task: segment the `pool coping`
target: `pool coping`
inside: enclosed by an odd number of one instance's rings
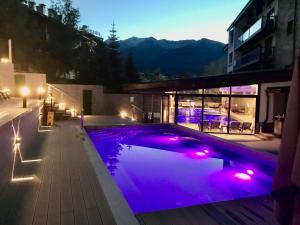
[[[103,161],[99,155],[94,145],[90,139],[85,129],[82,129],[81,132],[84,138],[83,145],[87,153],[89,159],[94,169],[97,178],[99,183],[103,189],[104,194],[106,198],[111,211],[117,225],[138,225],[140,224],[126,201],[117,185],[115,183],[112,177],[106,167]]]

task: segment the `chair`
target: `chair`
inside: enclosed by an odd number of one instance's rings
[[[252,123],[250,122],[243,122],[241,129],[241,132],[248,131],[250,131],[252,133],[253,132]]]
[[[241,130],[241,122],[235,121],[234,121],[230,123],[229,132],[233,131],[237,131],[240,132]]]
[[[203,131],[208,130],[210,130],[210,125],[208,120],[204,120],[202,121]],[[198,125],[199,130],[201,131],[201,121]]]
[[[212,121],[211,124],[210,129],[213,130],[219,130],[220,132],[221,127],[220,129],[221,122],[219,121]]]

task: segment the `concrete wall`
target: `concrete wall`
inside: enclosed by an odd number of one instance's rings
[[[131,118],[132,114],[132,104],[143,110],[143,111],[147,113],[150,112],[154,112],[156,117],[158,117],[161,112],[161,96],[159,95],[153,95],[153,98],[152,97],[152,95],[132,94],[115,94],[105,93],[104,96],[104,109],[103,114],[106,115],[119,115],[121,111],[123,111],[127,113]],[[138,119],[142,119],[142,117],[143,113],[138,110],[136,110],[136,115],[138,115]],[[131,97],[135,98],[134,99],[134,103],[130,102]],[[160,118],[156,118],[156,122],[159,122]],[[153,105],[152,103],[152,99],[153,99]]]
[[[30,97],[37,97],[40,95],[36,92],[39,87],[43,87],[46,91],[46,74],[38,73],[27,73],[15,72],[14,75],[20,75],[25,77],[25,83],[24,85],[28,87],[30,90]],[[18,94],[19,90],[16,90],[16,94]],[[15,86],[16,89],[21,88],[16,86]]]
[[[52,96],[55,98],[54,101],[63,102],[65,102],[67,107],[68,107],[68,103],[72,99],[78,102],[80,108],[76,110],[79,112],[83,107],[83,90],[91,90],[92,92],[92,113],[95,115],[103,114],[104,102],[103,90],[103,86],[97,85],[86,85],[64,84],[52,84],[53,86],[61,91],[60,95],[59,92],[57,96]]]
[[[294,19],[294,13],[295,1],[287,0],[279,0],[278,3],[279,10],[278,11],[278,26],[276,36],[276,64],[278,68],[283,68],[288,65],[291,65],[293,61],[293,33],[288,35],[287,32],[287,26],[289,21]]]
[[[13,94],[15,90],[14,85],[14,68],[13,64],[9,63],[1,63],[0,61],[0,89],[9,89]]]
[[[12,122],[8,122],[0,127],[0,155],[1,153],[0,162],[0,191],[6,183],[10,181],[13,164],[13,141],[14,135],[12,127]],[[31,149],[30,147],[34,140],[34,138],[37,134],[38,123],[39,109],[35,108],[30,112],[25,113],[21,115],[13,120],[16,128],[20,118],[20,129],[21,145],[21,150],[24,154]]]

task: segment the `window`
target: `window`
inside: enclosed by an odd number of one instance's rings
[[[290,20],[287,25],[287,33],[288,35],[293,33],[294,29],[294,20]]]
[[[247,85],[245,86],[238,86],[232,87],[232,95],[257,95],[258,93],[258,85]]]
[[[230,87],[219,87],[221,88],[217,88],[205,89],[204,92],[205,94],[209,94],[222,95],[230,94]]]

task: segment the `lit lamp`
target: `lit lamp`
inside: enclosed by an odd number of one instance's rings
[[[45,92],[45,89],[42,87],[38,87],[37,90],[38,96],[39,94],[39,99],[42,100],[42,96]]]
[[[20,93],[23,98],[23,108],[27,108],[27,97],[29,96],[30,92],[29,88],[27,87],[23,87],[20,89]]]
[[[1,58],[1,63],[9,63],[9,59],[5,58]]]

